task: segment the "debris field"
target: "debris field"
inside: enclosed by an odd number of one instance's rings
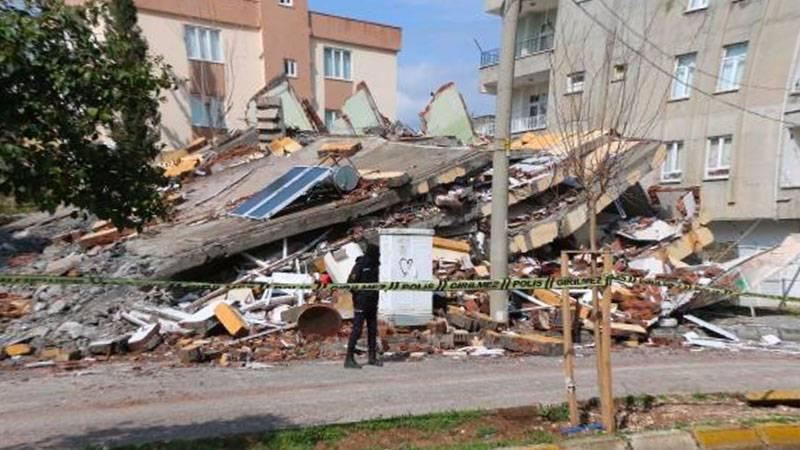
[[[452,83],[439,88],[421,113],[423,134],[389,121],[378,110],[367,85],[361,84],[344,106],[342,116],[328,129],[284,79],[275,79],[251,100],[254,128],[212,142],[202,137],[185,148],[164,152],[158,162],[174,183],[164,194],[173,207],[170,218],[138,230],[123,230],[68,208],[18,217],[3,226],[0,250],[4,273],[204,281],[229,284],[226,288],[207,290],[66,285],[0,286],[0,339],[2,367],[68,367],[120,358],[171,358],[186,364],[250,365],[287,360],[341,357],[353,314],[352,293],[334,290],[273,290],[248,287],[259,282],[311,283],[323,274],[343,283],[363,249],[357,244],[380,229],[432,229],[431,272],[421,279],[488,279],[491,205],[491,139],[476,134],[462,98]],[[617,135],[613,130],[593,130],[581,136],[580,158],[590,159],[614,150],[620,171],[597,199],[599,244],[613,256],[615,272],[703,285],[755,286],[800,255],[800,237],[792,236],[777,248],[752,257],[712,263],[702,253],[715,240],[703,218],[698,189],[643,188],[648,176],[659,170],[666,153],[661,142]],[[561,290],[510,291],[509,324],[491,321],[487,292],[434,292],[427,321],[411,327],[385,319],[380,328],[380,345],[387,359],[423,358],[430,354],[459,357],[516,354],[562,355]],[[517,137],[511,145],[508,245],[511,277],[560,277],[560,251],[587,249],[589,213],[585,187],[569,172],[570,146],[558,135],[528,133]],[[717,295],[652,286],[633,286],[615,282],[611,287],[613,336],[618,344],[800,352],[800,347],[773,336],[749,342],[693,314],[696,310],[727,300]],[[578,345],[591,345],[595,316],[591,289],[569,290]],[[599,260],[578,252],[569,262],[567,274],[586,277]]]

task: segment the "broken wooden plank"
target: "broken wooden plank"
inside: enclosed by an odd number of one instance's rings
[[[4,352],[7,356],[11,357],[28,355],[33,352],[33,348],[29,344],[21,343],[9,345],[4,348]]]
[[[362,149],[362,145],[360,141],[343,141],[341,142],[329,142],[322,145],[318,151],[318,155],[321,157],[329,156],[344,157],[352,157]]]
[[[235,337],[240,337],[249,333],[249,325],[239,311],[230,305],[224,302],[219,302],[214,309],[215,315],[217,319],[222,324],[229,334]]]
[[[433,239],[433,246],[436,247],[454,251],[469,254],[471,250],[471,246],[469,242],[465,241],[461,241],[434,236]]]
[[[359,170],[359,174],[361,179],[367,182],[384,182],[388,188],[395,188],[403,186],[409,183],[411,179],[409,175],[405,172],[395,171],[382,171],[375,169],[377,170]]]

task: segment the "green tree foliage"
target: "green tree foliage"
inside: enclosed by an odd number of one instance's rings
[[[118,226],[138,226],[167,212],[158,189],[168,182],[152,163],[159,151],[158,136],[160,91],[174,87],[175,81],[168,66],[159,59],[148,56],[146,44],[136,23],[136,14],[132,0],[112,0],[105,4],[92,3],[79,7],[66,7],[61,0],[28,0],[12,2],[0,0],[0,155],[0,193],[51,212],[61,204],[72,205],[114,222]]]

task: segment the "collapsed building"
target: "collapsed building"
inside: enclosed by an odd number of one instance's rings
[[[428,261],[416,276],[426,279],[488,279],[489,219],[491,212],[491,157],[488,140],[475,132],[464,102],[453,83],[440,87],[422,112],[423,134],[386,119],[379,111],[368,87],[363,83],[347,101],[330,131],[285,80],[277,79],[253,97],[247,110],[256,126],[213,147],[201,139],[186,148],[163,154],[159,162],[175,183],[166,196],[174,205],[172,217],[138,232],[83,218],[66,208],[53,215],[33,214],[3,226],[5,273],[208,281],[226,283],[228,287],[199,291],[180,287],[72,286],[2,286],[0,343],[6,355],[33,365],[64,363],[87,356],[109,359],[130,352],[147,355],[177,354],[185,362],[214,361],[222,365],[339,355],[352,313],[352,296],[346,291],[252,288],[258,282],[311,283],[323,272],[343,283],[362,249],[355,242],[371,230],[424,230]],[[614,150],[618,171],[596,202],[601,243],[615,258],[615,270],[644,277],[733,286],[745,281],[752,290],[771,273],[796,260],[800,251],[795,239],[767,254],[722,264],[703,261],[702,252],[714,240],[702,217],[698,190],[679,191],[677,205],[668,214],[661,205],[664,188],[643,189],[642,180],[661,166],[666,152],[661,142],[617,135],[613,130],[596,130],[581,136],[581,148],[570,149],[563,136],[540,134],[522,134],[511,145],[508,242],[512,277],[560,276],[559,251],[586,249],[589,214],[585,188],[569,169],[569,157],[596,158]],[[560,290],[511,291],[510,324],[493,323],[488,314],[488,296],[483,292],[428,293],[426,320],[411,327],[385,313],[381,339],[384,351],[406,356],[430,353],[492,355],[508,352],[560,355]],[[725,299],[719,296],[654,286],[613,284],[612,335],[634,345],[680,339],[669,319]],[[575,289],[568,292],[580,326],[593,329],[592,290]],[[723,347],[713,326],[689,314],[691,324],[712,334],[685,337],[693,345]],[[566,270],[574,276],[586,275],[590,266],[588,256],[578,256]]]

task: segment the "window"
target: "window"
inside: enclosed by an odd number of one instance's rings
[[[698,10],[705,9],[707,8],[709,4],[709,0],[689,0],[688,3],[686,12]]]
[[[547,111],[547,107],[548,95],[546,93],[531,95],[529,99],[529,117],[546,116]]]
[[[223,63],[223,56],[221,44],[220,31],[213,29],[202,27],[187,25],[185,27],[185,42],[187,53],[189,59],[212,62]]]
[[[278,0],[279,5],[290,7],[293,6],[293,0]]]
[[[324,48],[324,65],[325,77],[346,80],[351,80],[351,52],[346,50],[333,48]]]
[[[585,80],[585,72],[578,72],[567,75],[567,87],[566,92],[567,94],[576,93],[582,92],[584,90]]]
[[[706,179],[727,179],[730,171],[730,166],[732,139],[731,135],[712,137],[708,139],[705,172]]]
[[[724,47],[724,53],[720,70],[720,75],[718,81],[717,92],[723,92],[737,90],[739,87],[743,77],[748,43],[739,43]]]
[[[617,64],[613,66],[612,76],[611,80],[612,82],[621,81],[625,79],[627,68],[627,64]]]
[[[326,109],[325,112],[325,121],[326,127],[330,130],[332,127],[334,123],[338,118],[339,114],[338,112],[339,111]]]
[[[198,127],[221,129],[226,129],[224,113],[224,102],[222,98],[194,95],[190,96],[190,105],[192,125]]]
[[[680,181],[682,175],[681,164],[681,155],[683,148],[683,141],[675,141],[667,144],[667,153],[665,161],[662,167],[661,178],[661,182],[676,182]]]
[[[692,53],[676,57],[676,62],[671,91],[671,100],[690,98],[691,87],[692,87],[696,61],[696,53]]]
[[[284,72],[286,76],[296,78],[298,75],[297,66],[297,62],[292,59],[284,59]]]

